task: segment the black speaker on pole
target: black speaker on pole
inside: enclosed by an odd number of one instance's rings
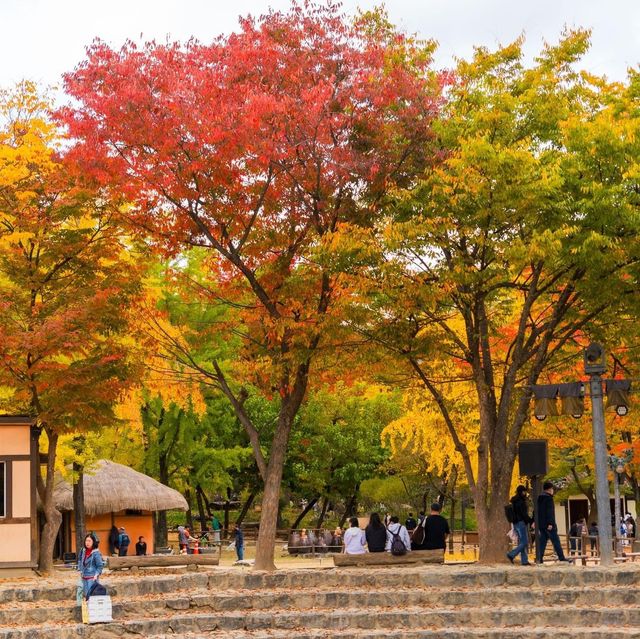
[[[535,476],[545,476],[548,470],[548,465],[547,440],[520,440],[518,447],[518,456],[520,475],[532,477]]]

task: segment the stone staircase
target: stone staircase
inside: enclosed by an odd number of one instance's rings
[[[615,639],[640,637],[640,565],[629,564],[610,568],[564,566],[522,567],[518,566],[482,567],[477,565],[344,569],[331,568],[284,570],[271,574],[220,568],[204,572],[105,576],[104,581],[113,596],[114,623],[86,625],[77,624],[73,582],[50,586],[17,585],[0,589],[0,639],[24,639],[88,637],[96,639],[147,637],[155,639],[220,637],[224,639],[349,637],[354,638],[400,637],[524,639],[544,637],[559,639],[581,637]]]

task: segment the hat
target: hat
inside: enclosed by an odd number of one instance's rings
[[[631,520],[631,515],[628,513],[627,513],[624,518],[625,521],[629,520],[630,518]]]
[[[119,530],[123,531],[126,529],[124,527],[120,527]]]

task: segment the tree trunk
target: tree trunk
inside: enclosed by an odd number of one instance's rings
[[[429,509],[428,508],[428,501],[430,493],[429,489],[428,491],[423,492],[422,499],[422,508],[421,510],[425,513],[425,517]]]
[[[229,508],[231,508],[231,504],[227,498],[224,503],[224,523],[222,524],[222,528],[224,532],[224,536],[227,537],[229,536]]]
[[[82,466],[78,463],[74,463],[74,470],[77,474],[77,478],[73,486],[73,503],[75,531],[76,552],[79,557],[80,550],[84,548],[84,538],[87,533],[85,521],[84,496],[84,475]]]
[[[197,490],[200,494],[203,501],[205,510],[206,510],[206,514],[207,520],[211,520],[213,516],[213,513],[210,506],[210,501],[206,494],[200,485],[198,485]]]
[[[321,511],[316,524],[316,529],[321,529],[326,515],[329,503],[329,499],[325,496],[323,500]]]
[[[351,517],[356,509],[357,503],[357,497],[359,489],[359,486],[357,486],[349,501],[345,506],[345,510],[339,523],[339,527],[343,528],[348,517]]]
[[[283,400],[276,430],[272,443],[269,459],[266,469],[259,531],[256,547],[256,557],[253,569],[271,571],[275,570],[274,556],[280,496],[280,488],[290,432],[294,417],[302,400],[303,393],[295,402]]]
[[[168,547],[168,538],[167,523],[166,510],[155,512],[154,524],[155,522],[155,546],[154,550],[160,547]]]
[[[241,525],[248,512],[257,494],[257,490],[253,490],[250,494],[245,503],[236,520],[236,524]]]
[[[504,524],[504,506],[508,501],[510,484],[506,483],[492,491],[488,504],[476,498],[475,507],[478,525],[480,562],[484,564],[504,563],[508,546],[506,534],[506,528]]]
[[[55,507],[53,500],[54,476],[58,437],[56,433],[44,425],[48,438],[48,446],[46,470],[46,477],[43,479],[41,470],[38,474],[37,488],[42,504],[45,522],[41,532],[39,559],[39,567],[40,571],[48,573],[53,571],[53,551],[55,542],[62,519],[62,515]]]
[[[297,529],[304,518],[313,508],[317,502],[319,497],[315,497],[311,500],[310,500],[298,516],[294,522],[291,526],[291,532]]]
[[[207,519],[206,518],[202,496],[202,491],[199,483],[196,487],[196,498],[198,510],[200,526],[201,533],[207,529],[206,523]]]
[[[192,511],[191,508],[191,504],[192,498],[190,489],[187,488],[185,491],[185,498],[188,504],[188,509],[186,512],[186,516],[187,526],[191,532],[195,532],[194,528]]]
[[[450,531],[451,531],[448,542],[449,553],[453,555],[454,549],[454,539],[455,517],[455,509],[456,503],[455,494],[458,476],[458,469],[457,465],[453,465],[450,477],[450,500],[451,504],[450,509]]]

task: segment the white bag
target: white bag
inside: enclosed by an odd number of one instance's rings
[[[111,597],[108,595],[99,595],[97,596],[93,596],[83,602],[83,614],[86,608],[86,619],[82,618],[84,623],[97,623],[112,622],[112,606]]]
[[[508,537],[512,543],[517,545],[519,542],[519,538],[517,533],[515,529],[512,525],[507,534]]]

